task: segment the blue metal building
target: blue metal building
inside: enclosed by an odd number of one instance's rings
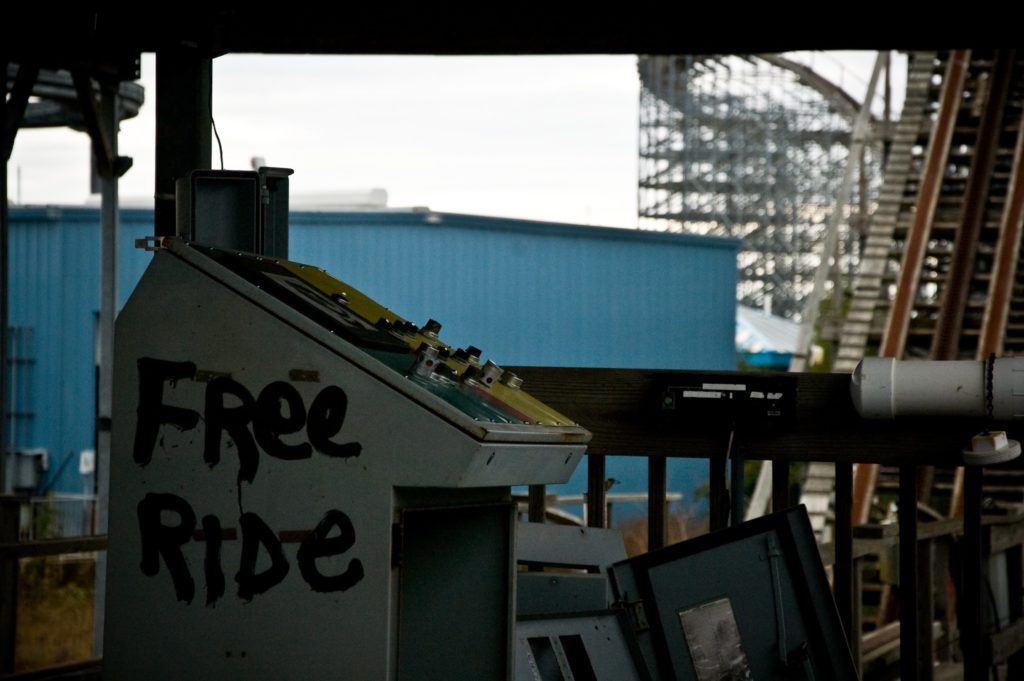
[[[429,316],[443,323],[443,338],[456,345],[476,345],[499,364],[653,368],[734,369],[735,301],[737,240],[411,210],[383,210],[370,212],[299,212],[291,214],[290,259],[320,266],[408,318],[423,323]],[[92,482],[78,473],[80,452],[94,448],[95,392],[95,340],[99,301],[99,210],[87,208],[12,208],[10,235],[10,324],[9,447],[46,449],[50,468],[38,491],[80,492]],[[152,210],[122,210],[119,261],[119,296],[123,305],[151,257],[133,246],[134,241],[152,233]],[[687,462],[677,462],[669,479],[689,475]],[[620,480],[627,472],[608,471]]]

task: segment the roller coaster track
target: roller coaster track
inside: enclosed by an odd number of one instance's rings
[[[907,96],[888,162],[883,189],[864,247],[859,274],[841,334],[834,371],[849,372],[863,356],[872,354],[904,358],[975,359],[1024,353],[1024,269],[1021,265],[1021,235],[1024,218],[1024,131],[1021,112],[1024,101],[1024,63],[1013,50],[912,53],[909,68]],[[936,505],[935,496],[948,496],[947,514],[958,514],[963,476],[924,469],[919,484],[921,501]],[[890,470],[862,467],[857,472],[854,502],[855,522],[866,522],[870,498],[895,487]],[[1014,471],[986,471],[986,494],[1024,506],[1024,489]]]

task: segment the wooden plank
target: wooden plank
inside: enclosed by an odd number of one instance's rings
[[[913,213],[913,222],[904,245],[896,297],[891,308],[879,352],[879,356],[901,358],[904,352],[913,307],[945,170],[946,160],[959,110],[970,57],[970,50],[956,50],[948,58],[936,122],[927,149]]]
[[[987,555],[993,555],[1017,546],[1024,544],[1024,516],[995,517],[984,524],[983,537],[983,552]]]
[[[1001,630],[991,635],[990,640],[990,651],[992,664],[1001,664],[1005,662],[1015,653],[1024,649],[1024,618],[1020,618]]]
[[[703,372],[609,369],[532,367],[509,367],[525,380],[524,390],[586,427],[594,435],[589,448],[606,454],[708,458],[726,449],[730,434],[728,426],[715,426],[698,419],[687,419],[685,412],[661,412],[659,387],[667,380],[714,376],[723,381],[742,381],[742,377],[752,375],[738,372]],[[953,466],[961,462],[962,450],[977,432],[977,422],[968,419],[865,421],[857,414],[850,396],[850,375],[801,373],[791,375],[796,379],[796,418],[792,424],[773,430],[752,431],[739,423],[733,448],[741,448],[746,459],[880,463],[895,465],[906,463]],[[992,424],[993,429],[1006,430],[1011,438],[1024,439],[1024,422]]]
[[[979,339],[977,358],[986,358],[990,352],[1002,356],[1011,298],[1016,278],[1022,231],[1024,231],[1024,126],[1020,126],[1014,150],[1011,179],[1009,181],[1008,198],[1004,205],[1000,228],[982,323],[982,333]]]
[[[997,50],[987,87],[981,95],[984,99],[984,112],[974,145],[974,152],[962,200],[962,213],[961,224],[957,230],[950,259],[930,352],[930,358],[936,360],[952,360],[958,357],[964,318],[976,263],[979,239],[989,201],[989,193],[1002,129],[1007,97],[1011,88],[1011,76],[1015,59],[1015,50]],[[987,357],[987,352],[978,358]]]
[[[53,556],[65,554],[106,550],[108,545],[108,539],[106,535],[84,537],[38,540],[31,542],[0,543],[0,557],[7,558],[13,557],[18,558]]]

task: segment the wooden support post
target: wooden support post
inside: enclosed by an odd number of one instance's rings
[[[8,150],[14,145],[9,123],[11,115],[7,101],[5,80],[5,94],[0,99],[0,167],[0,453],[6,447],[7,379],[8,276],[8,248],[9,226],[8,191]],[[0,495],[5,489],[6,462],[0,466]],[[6,80],[8,63],[4,60],[0,60],[0,66]],[[5,669],[0,662],[0,674],[10,670]]]
[[[546,511],[546,486],[542,484],[538,485],[530,485],[528,491],[528,518],[529,522],[542,523],[545,521]]]
[[[772,475],[772,509],[774,513],[785,509],[790,506],[789,482],[790,472],[790,465],[788,461],[779,461],[777,460],[773,462]]]
[[[982,502],[982,467],[968,465],[965,469],[964,482],[964,524],[963,547],[961,554],[963,583],[959,600],[960,618],[960,638],[963,655],[965,679],[985,679],[987,666],[983,649],[983,608],[982,567],[984,558],[982,552],[981,506]]]
[[[1009,619],[1011,623],[1020,620],[1024,615],[1024,546],[1018,545],[1007,549],[1006,553],[1009,605]],[[1024,679],[1024,649],[1011,655],[1007,663],[1007,679]]]
[[[935,554],[934,540],[918,541],[917,552],[917,589],[918,665],[918,680],[923,681],[932,681],[934,674],[934,648],[932,624],[935,618],[935,607],[934,574],[933,569]]]
[[[899,570],[900,586],[899,590],[900,604],[900,678],[906,681],[919,681],[919,667],[918,590],[917,585],[918,569],[917,536],[917,468],[912,465],[901,465],[899,471]]]
[[[663,457],[648,457],[648,550],[652,551],[662,548],[666,541],[667,473],[667,460]]]
[[[855,595],[853,587],[852,524],[853,482],[852,464],[844,463],[835,463],[835,533],[834,537],[835,555],[833,570],[834,596],[839,617],[852,651],[856,640],[860,638],[860,631],[854,628],[853,615],[853,603]]]
[[[602,528],[607,527],[606,500],[607,495],[606,482],[606,463],[604,455],[596,454],[587,454],[588,485],[587,508],[587,526]]]
[[[740,458],[733,457],[730,461],[730,514],[729,525],[734,526],[743,522],[745,513],[744,484],[744,461]]]
[[[8,674],[14,672],[16,638],[19,562],[17,556],[1,556],[0,561],[0,674]],[[7,544],[17,543],[19,539],[20,505],[22,499],[12,496],[0,496],[0,543]]]
[[[862,565],[861,558],[853,560],[852,575],[852,588],[853,598],[851,604],[851,630],[849,633],[851,651],[858,679],[862,676],[862,665],[863,593],[863,586]]]
[[[722,456],[712,456],[709,460],[709,530],[713,532],[725,528],[727,524],[728,502],[726,484],[726,458]]]

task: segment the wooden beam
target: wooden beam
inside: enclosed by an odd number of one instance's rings
[[[627,455],[710,458],[721,452],[729,437],[730,425],[713,425],[702,419],[689,419],[682,410],[664,412],[659,408],[660,388],[667,381],[682,381],[708,377],[725,382],[737,382],[750,375],[737,372],[702,372],[540,367],[509,367],[525,380],[523,389],[591,431],[593,438],[589,446],[594,451]],[[857,414],[850,396],[850,375],[797,373],[795,417],[790,424],[771,429],[752,430],[737,422],[733,448],[742,447],[745,458],[800,461],[821,461],[954,466],[961,462],[962,450],[977,433],[978,423],[969,419],[865,421]],[[1024,437],[1024,423],[992,424],[992,428],[1004,430],[1017,439]]]
[[[896,296],[890,308],[879,354],[883,357],[902,358],[904,351],[921,271],[926,253],[933,220],[945,172],[945,165],[960,106],[970,58],[970,50],[955,50],[950,55],[944,77],[937,116],[928,145],[911,225],[908,230],[901,263]]]
[[[1011,76],[1015,60],[1015,50],[997,50],[985,96],[984,111],[975,142],[963,202],[961,224],[957,230],[933,335],[929,358],[936,360],[953,360],[958,358],[964,317],[977,258],[978,243],[984,221],[989,192],[1002,132],[1007,99],[1011,86]]]
[[[69,538],[46,539],[29,542],[0,543],[0,557],[7,558],[21,558],[64,555],[62,554],[107,550],[108,540],[106,535]]]
[[[982,542],[982,550],[985,555],[994,555],[1024,544],[1024,515],[1016,516],[997,516],[984,519],[984,526]]]
[[[1024,618],[1020,618],[996,633],[990,635],[990,651],[992,664],[1002,664],[1013,655],[1024,648]]]

